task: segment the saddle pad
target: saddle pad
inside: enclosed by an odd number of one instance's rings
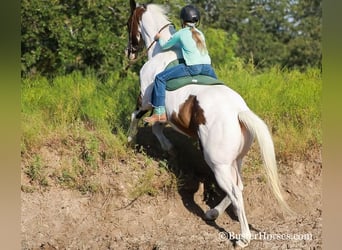
[[[172,79],[166,82],[166,90],[168,91],[172,91],[182,87],[190,84],[209,85],[220,85],[225,84],[223,82],[217,79],[204,75],[198,75],[194,76],[188,76]],[[185,63],[183,59],[177,59],[173,61],[165,68],[167,69],[181,63]]]
[[[220,85],[224,84],[224,83],[217,79],[204,75],[198,75],[194,76],[189,76],[172,79],[166,82],[166,90],[168,91],[172,91],[184,86],[191,84],[206,85]]]

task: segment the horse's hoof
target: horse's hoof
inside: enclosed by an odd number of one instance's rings
[[[214,208],[215,209],[212,209],[208,210],[205,214],[205,219],[208,220],[213,221],[217,219],[219,215],[219,214],[218,210]]]
[[[130,136],[128,136],[127,139],[127,145],[133,147],[135,145],[136,141],[136,137],[132,136],[134,137]]]
[[[240,239],[236,241],[235,249],[242,249],[248,246],[249,245],[249,241],[245,239]]]

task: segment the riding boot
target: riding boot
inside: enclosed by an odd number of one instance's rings
[[[160,107],[155,107],[153,112],[152,116],[145,118],[144,117],[144,121],[152,125],[156,122],[160,122],[163,123],[167,122],[167,119],[165,110],[165,106],[158,106]]]

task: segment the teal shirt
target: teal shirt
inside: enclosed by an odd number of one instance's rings
[[[180,47],[182,51],[183,57],[187,65],[206,64],[211,64],[211,59],[207,52],[202,52],[197,48],[195,40],[192,37],[192,33],[190,29],[190,27],[186,27],[182,29],[173,34],[171,38],[167,41],[165,41],[161,38],[159,39],[159,43],[162,49],[165,50],[170,48],[174,46],[178,46]],[[200,34],[201,35],[203,40],[206,41],[202,32],[195,28]]]

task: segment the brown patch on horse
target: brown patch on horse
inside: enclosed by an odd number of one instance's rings
[[[197,132],[200,124],[205,124],[206,122],[203,109],[200,106],[196,96],[192,95],[190,95],[186,101],[180,106],[178,115],[174,112],[172,113],[170,121],[179,129],[186,134],[192,137],[196,137],[198,136]]]

